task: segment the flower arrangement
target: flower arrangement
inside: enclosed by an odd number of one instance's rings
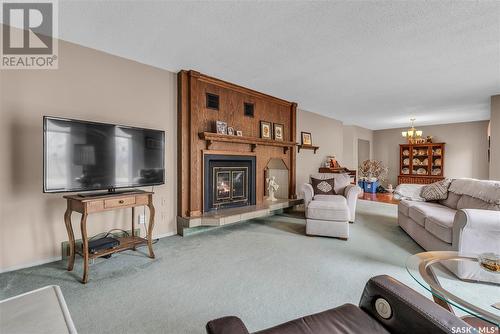
[[[366,160],[361,163],[359,167],[359,171],[360,179],[366,180],[374,182],[380,180],[378,181],[383,181],[387,178],[388,169],[381,161],[377,160]]]

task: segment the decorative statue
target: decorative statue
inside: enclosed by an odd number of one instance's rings
[[[275,176],[273,176],[271,177],[266,179],[266,181],[268,184],[268,194],[269,192],[268,200],[271,201],[276,201],[277,199],[276,197],[275,199],[274,193],[279,189],[279,185],[277,184],[275,180]]]

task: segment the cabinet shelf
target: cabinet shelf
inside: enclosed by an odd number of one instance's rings
[[[147,239],[141,237],[135,236],[129,236],[127,237],[116,238],[120,243],[119,245],[113,248],[106,249],[97,251],[97,252],[89,254],[89,259],[92,259],[105,256],[123,251],[133,249],[141,245],[147,245]],[[78,250],[77,253],[83,257],[83,252],[80,250]]]
[[[199,132],[199,138],[206,141],[208,151],[213,143],[214,142],[222,142],[240,144],[249,144],[253,153],[258,145],[265,146],[282,147],[285,154],[291,148],[297,145],[296,143],[292,142],[285,141],[281,141],[269,139],[258,138],[246,136],[241,136],[227,135],[208,132]]]
[[[431,183],[444,178],[444,159],[445,151],[444,149],[445,143],[427,143],[425,144],[404,144],[400,145],[400,170],[398,179],[398,183],[415,183],[424,184]],[[435,164],[436,161],[440,162],[440,165]],[[421,174],[416,172],[420,170]],[[427,154],[421,154],[425,152]]]

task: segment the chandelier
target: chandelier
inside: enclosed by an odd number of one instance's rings
[[[411,123],[411,127],[406,131],[402,131],[402,136],[407,139],[410,144],[417,143],[418,143],[422,141],[422,137],[423,131],[419,130],[417,130],[414,126],[415,118],[410,118]]]

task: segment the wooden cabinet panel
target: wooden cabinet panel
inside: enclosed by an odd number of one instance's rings
[[[398,184],[405,183],[426,184],[435,182],[444,178],[444,165],[445,143],[428,143],[424,144],[400,144],[400,168],[398,180]]]

